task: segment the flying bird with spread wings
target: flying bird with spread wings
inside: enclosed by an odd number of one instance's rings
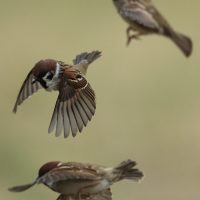
[[[130,160],[125,160],[115,167],[109,167],[109,168],[97,165],[90,164],[86,164],[74,162],[69,162],[65,163],[57,161],[49,162],[43,165],[39,170],[38,176],[32,183],[20,186],[9,188],[9,191],[14,192],[21,192],[26,190],[37,184],[43,184],[52,190],[61,194],[57,199],[58,200],[95,200],[112,200],[111,194],[112,195],[110,188],[113,183],[126,179],[135,181],[139,181],[143,177],[143,173],[139,169],[135,168],[137,162]]]
[[[96,106],[95,95],[94,91],[88,82],[85,77],[88,67],[91,63],[101,56],[101,51],[93,51],[89,53],[85,52],[78,55],[76,57],[73,61],[73,65],[65,64],[64,62],[52,59],[41,60],[37,63],[35,65],[28,74],[20,89],[13,111],[15,114],[19,105],[30,96],[42,88],[48,91],[59,91],[59,93],[55,106],[49,127],[48,132],[51,133],[55,129],[56,136],[60,136],[64,129],[64,138],[68,137],[71,131],[73,137],[75,137],[77,133],[82,131],[82,130],[92,118],[95,113]]]
[[[121,16],[129,25],[127,29],[127,45],[129,45],[132,39],[139,39],[140,37],[141,36],[151,34],[155,34],[162,35],[172,40],[179,48],[184,54],[187,57],[191,55],[192,51],[192,42],[190,38],[182,34],[175,31],[161,14],[152,3],[151,0],[113,0],[114,4],[117,8],[118,12]],[[131,32],[132,30],[133,34],[131,36]]]

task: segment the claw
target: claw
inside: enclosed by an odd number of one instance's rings
[[[131,38],[129,37],[127,40],[126,44],[128,47],[131,41]]]
[[[129,39],[130,35],[131,34],[129,34],[132,29],[133,31],[132,27],[129,26],[126,31],[127,36]]]
[[[127,43],[127,47],[129,45],[132,39],[140,40],[140,38],[138,34],[137,35],[133,35],[128,37],[127,41],[126,45]]]

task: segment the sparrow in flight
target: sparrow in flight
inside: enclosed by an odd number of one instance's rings
[[[70,198],[73,200],[79,200],[83,199],[88,200],[112,200],[111,194],[112,195],[110,188],[113,183],[126,179],[137,181],[143,177],[143,173],[139,169],[135,168],[137,162],[130,160],[126,160],[121,163],[115,167],[109,167],[109,168],[97,165],[72,162],[65,163],[57,161],[45,163],[39,170],[38,176],[32,183],[20,186],[9,188],[9,191],[16,192],[21,192],[26,190],[37,184],[43,184],[52,190],[61,194],[56,200],[69,200]]]
[[[190,38],[182,34],[175,31],[161,14],[151,2],[151,0],[113,0],[114,4],[116,7],[118,11],[121,16],[129,25],[127,29],[127,44],[128,46],[132,39],[139,39],[140,36],[154,33],[157,34],[162,35],[172,40],[180,49],[184,54],[187,57],[191,55],[192,51],[192,42]],[[132,30],[133,34],[131,36],[131,32]]]
[[[92,118],[95,112],[96,106],[95,97],[95,93],[85,77],[87,70],[88,66],[95,60],[101,56],[101,52],[97,51],[93,51],[89,53],[86,52],[82,53],[75,58],[72,65],[66,64],[64,62],[52,59],[41,60],[37,63],[35,65],[28,74],[20,89],[13,111],[15,114],[19,105],[30,96],[34,93],[43,88],[47,91],[51,91],[55,90],[60,92],[59,93],[55,106],[49,127],[48,132],[50,133],[56,128],[55,135],[59,137],[64,129],[64,138],[68,137],[71,131],[73,137],[75,137],[77,133],[82,131],[82,130]]]

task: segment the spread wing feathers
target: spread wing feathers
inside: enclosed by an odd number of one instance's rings
[[[128,21],[133,22],[134,22],[147,28],[153,29],[158,31],[159,29],[159,25],[152,15],[146,10],[144,8],[138,7],[134,5],[126,5],[128,6],[124,6],[120,12]]]
[[[81,195],[81,199],[86,200],[112,200],[112,194],[110,190],[111,189],[107,189],[105,190],[104,190],[96,194],[85,195]],[[56,199],[59,200],[78,200],[78,196],[71,196],[62,194]]]
[[[40,89],[42,88],[42,87],[39,82],[33,82],[34,77],[32,73],[32,70],[27,76],[22,85],[18,95],[17,98],[16,102],[14,106],[13,111],[15,114],[17,111],[17,107],[21,104],[22,104],[23,101],[36,92]]]
[[[68,137],[71,131],[74,138],[79,130],[80,133],[85,125],[90,121],[95,112],[96,106],[95,98],[95,94],[93,90],[90,85],[84,77],[79,74],[79,77],[75,79],[71,79],[64,77],[61,83],[59,94],[54,110],[50,124],[49,129],[49,133],[53,131],[56,126],[56,136],[59,136],[64,128],[64,138]]]
[[[49,185],[52,183],[59,182],[59,181],[76,180],[89,180],[93,181],[101,179],[100,175],[99,177],[97,173],[98,172],[94,173],[94,170],[89,169],[85,168],[76,168],[69,166],[63,166],[62,168],[58,169],[52,170],[45,174],[37,180],[39,184],[40,183],[43,183]]]
[[[102,55],[100,51],[93,51],[89,53],[88,52],[84,52],[78,55],[77,55],[75,59],[73,59],[73,64],[75,65],[79,64],[82,60],[87,60],[89,65],[91,63]]]

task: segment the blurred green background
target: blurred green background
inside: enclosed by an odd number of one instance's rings
[[[199,34],[200,28],[199,0],[176,0],[172,1],[154,0],[155,4],[175,29],[188,35],[194,40],[194,53],[187,60],[171,41],[162,37],[154,36],[142,37],[141,41],[133,41],[129,47],[125,46],[126,38],[125,30],[127,26],[117,13],[111,0],[91,0],[27,1],[23,0],[13,1],[0,0],[0,22],[1,26],[0,37],[0,114],[1,128],[0,151],[0,198],[6,200],[16,200],[55,199],[58,195],[41,185],[21,194],[8,193],[7,188],[11,186],[30,182],[36,177],[38,168],[47,161],[57,160],[66,161],[76,161],[96,163],[108,166],[112,166],[128,158],[134,159],[139,163],[138,167],[145,172],[145,178],[140,184],[124,181],[113,186],[113,199],[161,200],[196,200],[200,198],[200,79],[200,43]],[[77,53],[100,49],[103,53],[103,57],[91,65],[87,76],[97,95],[97,108],[95,116],[82,133],[75,138],[71,137],[65,140],[46,133],[57,96],[57,92],[48,93],[42,90],[26,101],[19,109],[16,115],[11,112],[17,95],[23,81],[29,71],[38,60],[46,58],[52,58],[62,60],[70,63]]]

